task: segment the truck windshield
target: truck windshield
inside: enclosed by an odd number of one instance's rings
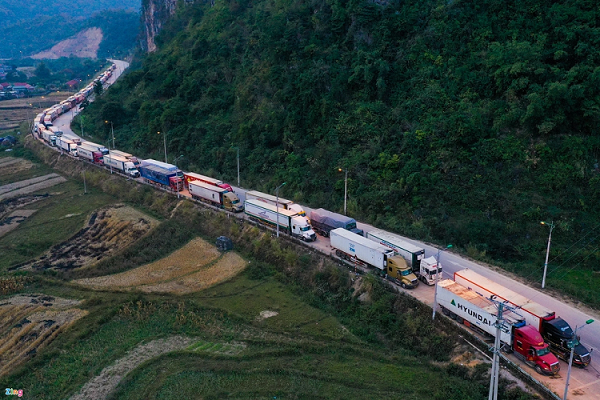
[[[546,355],[549,354],[549,350],[548,347],[544,347],[546,348],[542,348],[536,349],[536,353],[538,357],[541,357]]]
[[[347,231],[348,230],[356,229],[356,223],[355,222],[348,224],[346,227]]]
[[[305,227],[301,227],[300,230],[303,232],[309,231],[310,230],[310,226],[303,226]]]
[[[237,200],[233,200],[232,203],[232,204],[236,204],[240,203],[240,201],[238,198]]]
[[[401,273],[402,276],[407,276],[411,274],[412,272],[412,270],[410,269],[405,269],[407,270],[403,270]]]
[[[573,347],[575,347],[579,345],[580,344],[579,340],[575,339],[572,339],[567,341],[567,345],[569,349]]]

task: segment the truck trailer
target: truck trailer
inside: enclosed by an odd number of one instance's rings
[[[67,152],[76,158],[77,154],[77,148],[78,146],[72,141],[61,136],[60,136],[56,138],[56,146]]]
[[[177,177],[181,179],[183,183],[184,178],[184,174],[183,173],[177,166],[163,162],[152,159],[147,159],[145,160],[141,160],[140,165],[140,166],[145,165],[151,165],[156,166],[165,170],[175,173]]]
[[[357,228],[356,221],[352,218],[320,208],[316,210],[311,211],[310,216],[310,220],[316,232],[328,238],[331,230],[338,228],[342,228],[359,235],[364,236],[363,230]]]
[[[424,258],[424,249],[408,242],[398,235],[382,230],[377,229],[367,232],[367,238],[387,247],[391,248],[395,252],[405,258],[407,264],[411,267],[413,272],[420,280],[428,285],[434,285],[436,280],[442,278],[442,265],[437,263],[435,257]]]
[[[216,186],[199,181],[191,181],[188,185],[188,189],[192,197],[192,198],[206,202],[232,212],[239,212],[243,211],[243,206],[240,200],[235,193],[231,192],[227,189]]]
[[[550,350],[560,358],[568,362],[570,357],[571,347],[574,347],[574,353],[573,364],[585,368],[591,361],[591,355],[588,349],[579,342],[579,337],[575,338],[572,329],[564,319],[555,316],[555,312],[487,278],[480,275],[469,269],[465,269],[454,273],[454,279],[457,283],[476,291],[487,297],[494,295],[508,302],[512,305],[519,308],[519,312],[523,314],[527,323],[535,327],[550,346]]]
[[[63,132],[62,137],[69,140],[73,141],[78,146],[82,144],[82,142],[80,138],[77,135],[66,133]]]
[[[279,207],[287,210],[294,211],[301,216],[306,217],[306,213],[302,206],[293,202],[293,201],[272,195],[257,191],[248,191],[245,195],[247,200],[259,200],[275,206],[279,203]]]
[[[184,183],[186,187],[189,187],[189,183],[196,181],[200,182],[221,188],[225,189],[233,193],[233,188],[228,184],[220,180],[206,176],[191,172],[184,172]]]
[[[497,332],[496,324],[498,315],[497,306],[491,300],[464,286],[449,279],[439,281],[436,290],[436,299],[444,315],[464,324],[484,336],[495,337]],[[500,340],[521,360],[541,374],[554,375],[560,371],[560,365],[557,359],[550,351],[548,346],[537,329],[531,325],[527,325],[525,319],[520,315],[508,309],[504,309],[502,314],[503,324],[500,334]]]
[[[42,128],[41,132],[41,136],[43,139],[45,141],[52,146],[56,146],[56,137],[51,131]]]
[[[179,192],[179,191],[183,190],[183,180],[178,176],[177,171],[173,171],[154,165],[142,163],[139,168],[139,172],[146,182],[163,188]]]
[[[136,168],[140,166],[140,161],[134,156],[132,154],[121,151],[114,149],[110,150],[109,149],[109,154],[118,156],[126,158],[129,161],[133,163]]]
[[[389,279],[395,281],[404,288],[413,288],[418,286],[418,280],[404,259],[389,248],[374,242],[357,234],[342,228],[337,228],[330,231],[330,244],[336,251],[336,255],[345,260],[361,265],[378,269]]]
[[[278,211],[276,206],[257,200],[246,200],[244,205],[245,213],[249,216],[251,220],[271,226],[277,226],[278,223],[280,229],[285,232],[304,241],[312,241],[316,240],[316,235],[306,217],[300,216],[294,211],[286,210],[280,207]]]
[[[116,169],[120,172],[128,176],[135,178],[139,177],[140,173],[133,163],[126,158],[122,157],[110,153],[103,156],[103,161],[105,165],[112,167]]]
[[[78,146],[78,155],[80,159],[84,159],[95,164],[103,165],[103,154],[92,147],[89,147],[82,144],[81,146]]]
[[[82,144],[94,149],[94,151],[98,151],[105,155],[109,153],[109,150],[105,147],[101,145],[91,142],[87,141],[83,141]]]

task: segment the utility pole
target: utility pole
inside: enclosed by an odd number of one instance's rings
[[[549,254],[551,242],[552,229],[553,230],[555,226],[553,222],[553,221],[549,224],[543,221],[541,221],[541,225],[549,225],[550,227],[549,237],[548,239],[546,256],[545,260],[543,276],[542,285],[542,289],[546,288],[545,287],[546,276],[547,272]]]
[[[83,171],[84,190],[84,194],[87,194],[86,180],[85,177],[85,168]]]
[[[237,147],[237,180],[238,188],[241,187],[240,184],[240,166],[239,151],[239,147]]]
[[[284,182],[276,188],[276,194],[277,198],[276,203],[276,222],[277,238],[279,238],[279,202],[278,204],[279,196],[279,189],[287,183],[285,182]]]
[[[500,341],[501,329],[503,325],[503,313],[504,303],[495,301],[492,296],[490,299],[496,303],[498,307],[497,318],[495,326],[496,326],[496,334],[493,351],[493,358],[491,375],[490,380],[490,386],[489,391],[488,400],[497,400],[498,394],[499,368],[500,369],[499,363]]]
[[[433,309],[432,320],[435,320],[435,317],[437,305],[437,295],[438,283],[440,276],[440,271],[442,267],[440,261],[440,260],[442,249],[438,249],[437,258],[436,273],[436,277],[434,293],[434,300]],[[448,249],[452,248],[452,244],[446,245],[446,249]]]

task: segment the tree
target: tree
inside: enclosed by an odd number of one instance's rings
[[[94,84],[94,93],[98,96],[100,96],[103,92],[103,87],[101,82],[99,81],[95,81]]]
[[[44,62],[41,62],[35,69],[34,75],[41,81],[47,82],[51,77],[51,72]]]

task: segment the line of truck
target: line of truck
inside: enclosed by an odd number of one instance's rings
[[[95,164],[109,166],[126,175],[133,177],[141,176],[146,182],[177,192],[187,189],[192,198],[232,212],[244,212],[249,219],[271,227],[279,227],[281,232],[304,241],[313,241],[317,239],[316,233],[331,239],[330,244],[336,255],[348,264],[369,269],[405,288],[415,288],[421,282],[431,286],[437,282],[436,295],[443,313],[483,334],[492,336],[496,334],[495,323],[497,316],[491,298],[501,299],[514,308],[503,313],[504,326],[500,337],[505,349],[513,352],[527,364],[544,374],[555,374],[561,368],[555,356],[567,360],[572,347],[574,351],[574,364],[583,367],[590,365],[591,353],[581,344],[568,323],[551,311],[469,270],[460,271],[454,274],[454,280],[442,280],[442,265],[433,257],[426,258],[424,249],[409,242],[398,235],[377,229],[365,233],[358,227],[355,219],[323,209],[312,210],[309,216],[301,206],[289,200],[256,191],[248,191],[243,204],[230,185],[220,180],[191,172],[184,172],[174,165],[150,159],[141,161],[130,154],[116,150],[109,150],[98,144],[81,140],[76,136],[66,134],[50,124],[44,126],[42,121],[49,115],[51,120],[61,111],[55,107],[50,114],[35,117],[40,137],[49,144]]]

